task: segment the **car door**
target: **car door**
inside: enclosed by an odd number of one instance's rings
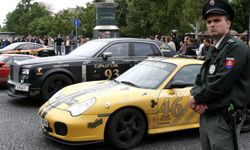
[[[162,90],[160,95],[166,95],[164,96],[159,98],[158,103],[158,123],[159,127],[173,127],[172,129],[176,130],[186,128],[188,128],[187,124],[188,125],[198,123],[199,117],[199,115],[189,108],[188,104],[188,100],[190,96],[190,91],[192,86],[195,81],[196,76],[200,69],[201,65],[196,64],[198,65],[188,65],[181,68],[174,76],[164,90]]]
[[[96,59],[91,61],[87,66],[87,81],[98,80],[102,80],[115,78],[119,76],[122,73],[129,69],[133,65],[128,61],[130,58],[130,43],[128,42],[118,42],[109,45],[98,55]],[[107,58],[103,58],[104,53],[106,53],[108,52],[112,53],[112,56]]]

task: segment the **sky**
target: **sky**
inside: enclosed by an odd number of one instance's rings
[[[84,5],[88,2],[92,2],[94,0],[32,0],[35,2],[42,2],[49,6],[53,12],[57,12],[61,10],[69,8],[73,8],[77,6],[86,6]],[[3,25],[4,23],[5,18],[6,20],[6,15],[10,12],[11,12],[16,9],[17,4],[22,0],[7,0],[5,1],[0,6],[0,25]]]

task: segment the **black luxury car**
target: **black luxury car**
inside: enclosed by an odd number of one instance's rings
[[[110,79],[115,78],[136,64],[140,62],[149,56],[164,56],[157,43],[153,40],[130,38],[112,38],[110,39],[98,39],[90,41],[77,48],[67,55],[63,56],[56,56],[18,62],[12,65],[11,64],[10,76],[8,83],[9,90],[8,94],[11,96],[25,96],[42,98],[42,100],[46,100],[62,88],[68,85],[86,81]]]

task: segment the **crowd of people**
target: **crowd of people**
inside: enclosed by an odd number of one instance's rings
[[[200,39],[193,38],[192,36],[187,35],[182,38],[181,38],[177,35],[177,31],[176,30],[169,35],[158,36],[160,35],[151,36],[150,39],[157,40],[161,41],[168,44],[170,47],[176,51],[177,51],[178,55],[183,56],[190,56],[201,60],[205,60],[207,54],[209,49],[213,48],[215,45],[215,43],[213,39],[208,36],[203,36],[198,38]],[[234,37],[246,43],[247,43],[246,39],[241,36],[237,35],[234,36]]]
[[[62,55],[62,51],[65,51],[65,54],[69,53],[71,51],[78,46],[79,46],[85,43],[90,40],[88,37],[80,36],[76,41],[75,37],[69,36],[64,36],[58,35],[57,37],[43,36],[33,36],[29,35],[27,36],[15,36],[7,38],[0,38],[0,48],[3,48],[13,43],[18,42],[32,42],[42,44],[46,46],[53,47],[55,48],[57,56],[58,55]]]

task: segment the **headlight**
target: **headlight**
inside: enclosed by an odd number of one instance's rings
[[[94,105],[96,100],[95,98],[91,98],[91,99],[86,100],[80,103],[76,103],[67,109],[71,114],[73,116],[77,116],[83,113],[89,109],[90,107]]]
[[[30,73],[29,69],[23,68],[22,70],[22,74],[29,75],[29,71]]]

